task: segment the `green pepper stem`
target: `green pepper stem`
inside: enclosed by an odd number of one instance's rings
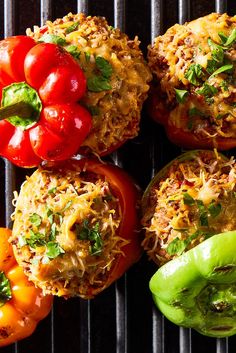
[[[34,114],[34,109],[32,105],[27,103],[23,101],[19,101],[19,102],[8,105],[0,108],[0,120],[3,120],[17,115],[18,117],[22,118],[26,117],[30,117],[33,112]]]

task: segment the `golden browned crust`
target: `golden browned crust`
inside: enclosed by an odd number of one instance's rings
[[[110,89],[97,92],[88,90],[82,102],[93,112],[93,126],[91,131],[82,146],[88,148],[98,154],[105,154],[108,149],[111,149],[127,140],[136,136],[139,130],[140,113],[144,100],[146,99],[151,77],[150,71],[139,48],[139,42],[136,36],[134,40],[130,40],[127,36],[119,30],[109,26],[105,18],[86,16],[83,14],[72,15],[71,13],[66,16],[53,22],[47,20],[47,33],[58,35],[66,39],[67,44],[65,48],[70,45],[76,46],[80,53],[77,59],[82,67],[88,80],[96,71],[95,57],[100,56],[106,60],[112,67],[112,74],[109,80]],[[38,27],[34,27],[34,32],[27,30],[27,34],[33,37],[37,42],[43,35]],[[67,33],[70,26],[78,22],[78,27],[74,30]]]

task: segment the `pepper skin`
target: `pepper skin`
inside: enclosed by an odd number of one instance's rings
[[[236,230],[215,235],[178,257],[161,267],[152,277],[150,283],[150,288],[156,305],[167,318],[174,323],[181,326],[194,328],[202,334],[213,337],[224,337],[236,334],[236,245]]]
[[[7,241],[11,234],[11,230],[4,228],[0,228],[0,275],[1,273],[0,282],[0,346],[4,346],[11,344],[32,334],[40,320],[47,316],[51,309],[52,301],[52,296],[43,296],[42,291],[34,286],[32,282],[29,282],[27,278],[24,274],[22,268],[17,264],[13,254],[12,247]],[[7,298],[5,290],[6,288],[6,284],[4,285],[2,274],[10,286]]]
[[[77,102],[84,95],[86,88],[86,79],[79,65],[69,53],[60,46],[50,43],[36,43],[32,38],[25,36],[8,37],[0,42],[0,95],[2,99],[2,106],[0,110],[0,134],[1,138],[0,147],[0,154],[18,166],[23,167],[31,167],[36,166],[43,160],[57,161],[67,159],[77,152],[81,144],[91,129],[92,123],[91,114]]]

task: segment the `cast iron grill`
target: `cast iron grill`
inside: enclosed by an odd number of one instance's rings
[[[131,268],[122,278],[94,300],[88,301],[77,299],[68,300],[56,299],[51,314],[44,321],[40,323],[35,333],[31,337],[16,344],[1,349],[1,353],[25,353],[30,351],[36,353],[102,353],[235,353],[236,336],[228,339],[215,339],[204,337],[194,331],[177,327],[169,322],[154,308],[148,288],[148,282],[156,267],[149,262],[144,255],[140,262]],[[31,27],[35,24],[43,24],[48,18],[53,19],[60,17],[69,12],[84,12],[88,14],[105,16],[111,24],[122,29],[131,37],[137,34],[141,40],[141,46],[145,54],[147,45],[152,42],[154,38],[176,22],[183,23],[188,20],[202,16],[214,11],[221,12],[227,11],[230,15],[234,15],[236,8],[235,0],[218,0],[206,2],[202,0],[145,0],[141,1],[129,0],[103,0],[95,2],[91,0],[74,1],[52,0],[0,0],[0,32],[1,38],[15,34],[23,34],[25,28]],[[140,135],[134,140],[129,142],[111,157],[115,163],[122,166],[135,177],[139,184],[144,188],[157,170],[180,153],[180,149],[170,143],[165,136],[164,129],[150,121],[144,109]],[[0,159],[0,213],[6,217],[0,217],[0,226],[11,226],[10,216],[13,210],[12,203],[13,190],[18,190],[26,175],[33,171],[16,168],[4,159]]]

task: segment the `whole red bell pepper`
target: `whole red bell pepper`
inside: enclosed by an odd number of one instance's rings
[[[58,45],[50,43],[36,43],[32,38],[25,36],[13,36],[0,41],[0,98],[2,96],[0,112],[0,154],[15,164],[22,167],[32,167],[37,165],[43,160],[49,160],[53,161],[67,159],[77,152],[81,144],[91,129],[92,121],[90,114],[85,108],[78,104],[78,100],[84,95],[86,88],[86,78],[79,65],[69,53]]]

